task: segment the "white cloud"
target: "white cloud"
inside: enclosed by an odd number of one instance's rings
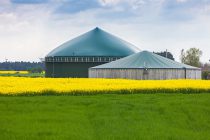
[[[20,6],[15,8],[9,12],[4,12],[0,13],[0,39],[1,37],[0,47],[1,51],[0,52],[0,61],[4,61],[6,57],[9,61],[22,61],[20,60],[29,61],[38,61],[40,56],[41,51],[40,50],[45,47],[44,42],[45,44],[45,26],[48,18],[47,15],[47,11],[45,12],[44,13],[42,9],[33,11],[32,7],[33,8],[38,8],[30,6],[31,9],[27,9],[30,7]]]
[[[189,12],[195,13],[193,19],[189,20],[182,20],[177,22],[176,19],[170,21],[163,15],[161,15],[161,11],[165,10],[164,7],[166,3],[166,0],[108,0],[100,1],[104,7],[103,8],[89,9],[72,14],[53,14],[54,11],[59,5],[60,0],[52,0],[54,4],[32,5],[11,5],[8,0],[4,5],[7,5],[3,13],[0,9],[0,39],[1,37],[0,46],[0,61],[4,61],[7,58],[13,61],[17,60],[32,61],[39,61],[38,57],[43,57],[54,48],[68,40],[73,38],[98,26],[113,34],[134,44],[142,49],[146,49],[152,51],[162,51],[167,49],[175,55],[176,60],[178,60],[179,54],[182,48],[186,49],[192,47],[197,47],[204,51],[202,61],[207,61],[209,58],[210,48],[209,44],[210,32],[210,18],[208,14],[210,8],[206,5],[202,8],[198,7]],[[176,8],[172,10],[176,13],[179,12]],[[167,15],[171,11],[166,11]],[[1,0],[0,5],[3,4]]]
[[[181,3],[189,1],[187,0],[176,0],[176,1]]]
[[[0,3],[0,5],[5,5],[10,4],[10,0],[1,0]]]
[[[99,0],[100,3],[104,6],[117,6],[132,7],[134,9],[136,9],[143,5],[147,3],[147,1],[145,0]]]
[[[108,5],[115,5],[119,3],[120,2],[122,1],[119,0],[99,0],[100,3],[105,6]]]

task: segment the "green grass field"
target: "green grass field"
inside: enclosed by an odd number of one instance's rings
[[[159,140],[205,140],[210,139],[210,94],[133,94],[121,95],[111,94],[113,95],[104,94],[102,95],[76,96],[0,96],[0,140],[41,140],[43,139],[58,140],[66,139],[71,140],[114,140],[148,140],[152,139]]]

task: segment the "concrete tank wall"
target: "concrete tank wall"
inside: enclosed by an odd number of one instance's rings
[[[201,70],[199,69],[159,69],[147,69],[149,70],[141,69],[98,69],[90,68],[89,71],[89,78],[115,78],[132,79],[151,80],[155,80],[174,79],[201,79]]]

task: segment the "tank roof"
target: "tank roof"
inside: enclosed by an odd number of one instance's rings
[[[183,68],[190,69],[199,69],[199,68],[191,66],[181,63],[177,62],[167,58],[161,56],[151,52],[147,51],[142,51],[140,52],[115,61],[94,67],[92,67],[93,69],[96,68],[149,68],[166,69],[185,69]]]
[[[46,57],[63,56],[127,56],[140,51],[139,50],[139,49],[133,45],[107,32],[97,27],[96,28],[67,42],[61,45],[50,52]]]

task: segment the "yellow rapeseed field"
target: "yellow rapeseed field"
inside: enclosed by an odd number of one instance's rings
[[[186,93],[208,92],[210,93],[210,81],[198,80],[140,80],[134,80],[112,79],[104,79],[72,78],[36,78],[14,77],[0,77],[0,94],[7,94],[11,95],[24,94],[73,94],[78,93],[85,94],[108,93],[157,93],[168,92],[177,93],[182,92]]]
[[[28,74],[28,71],[0,71],[0,74],[17,74],[15,73],[24,74]]]

